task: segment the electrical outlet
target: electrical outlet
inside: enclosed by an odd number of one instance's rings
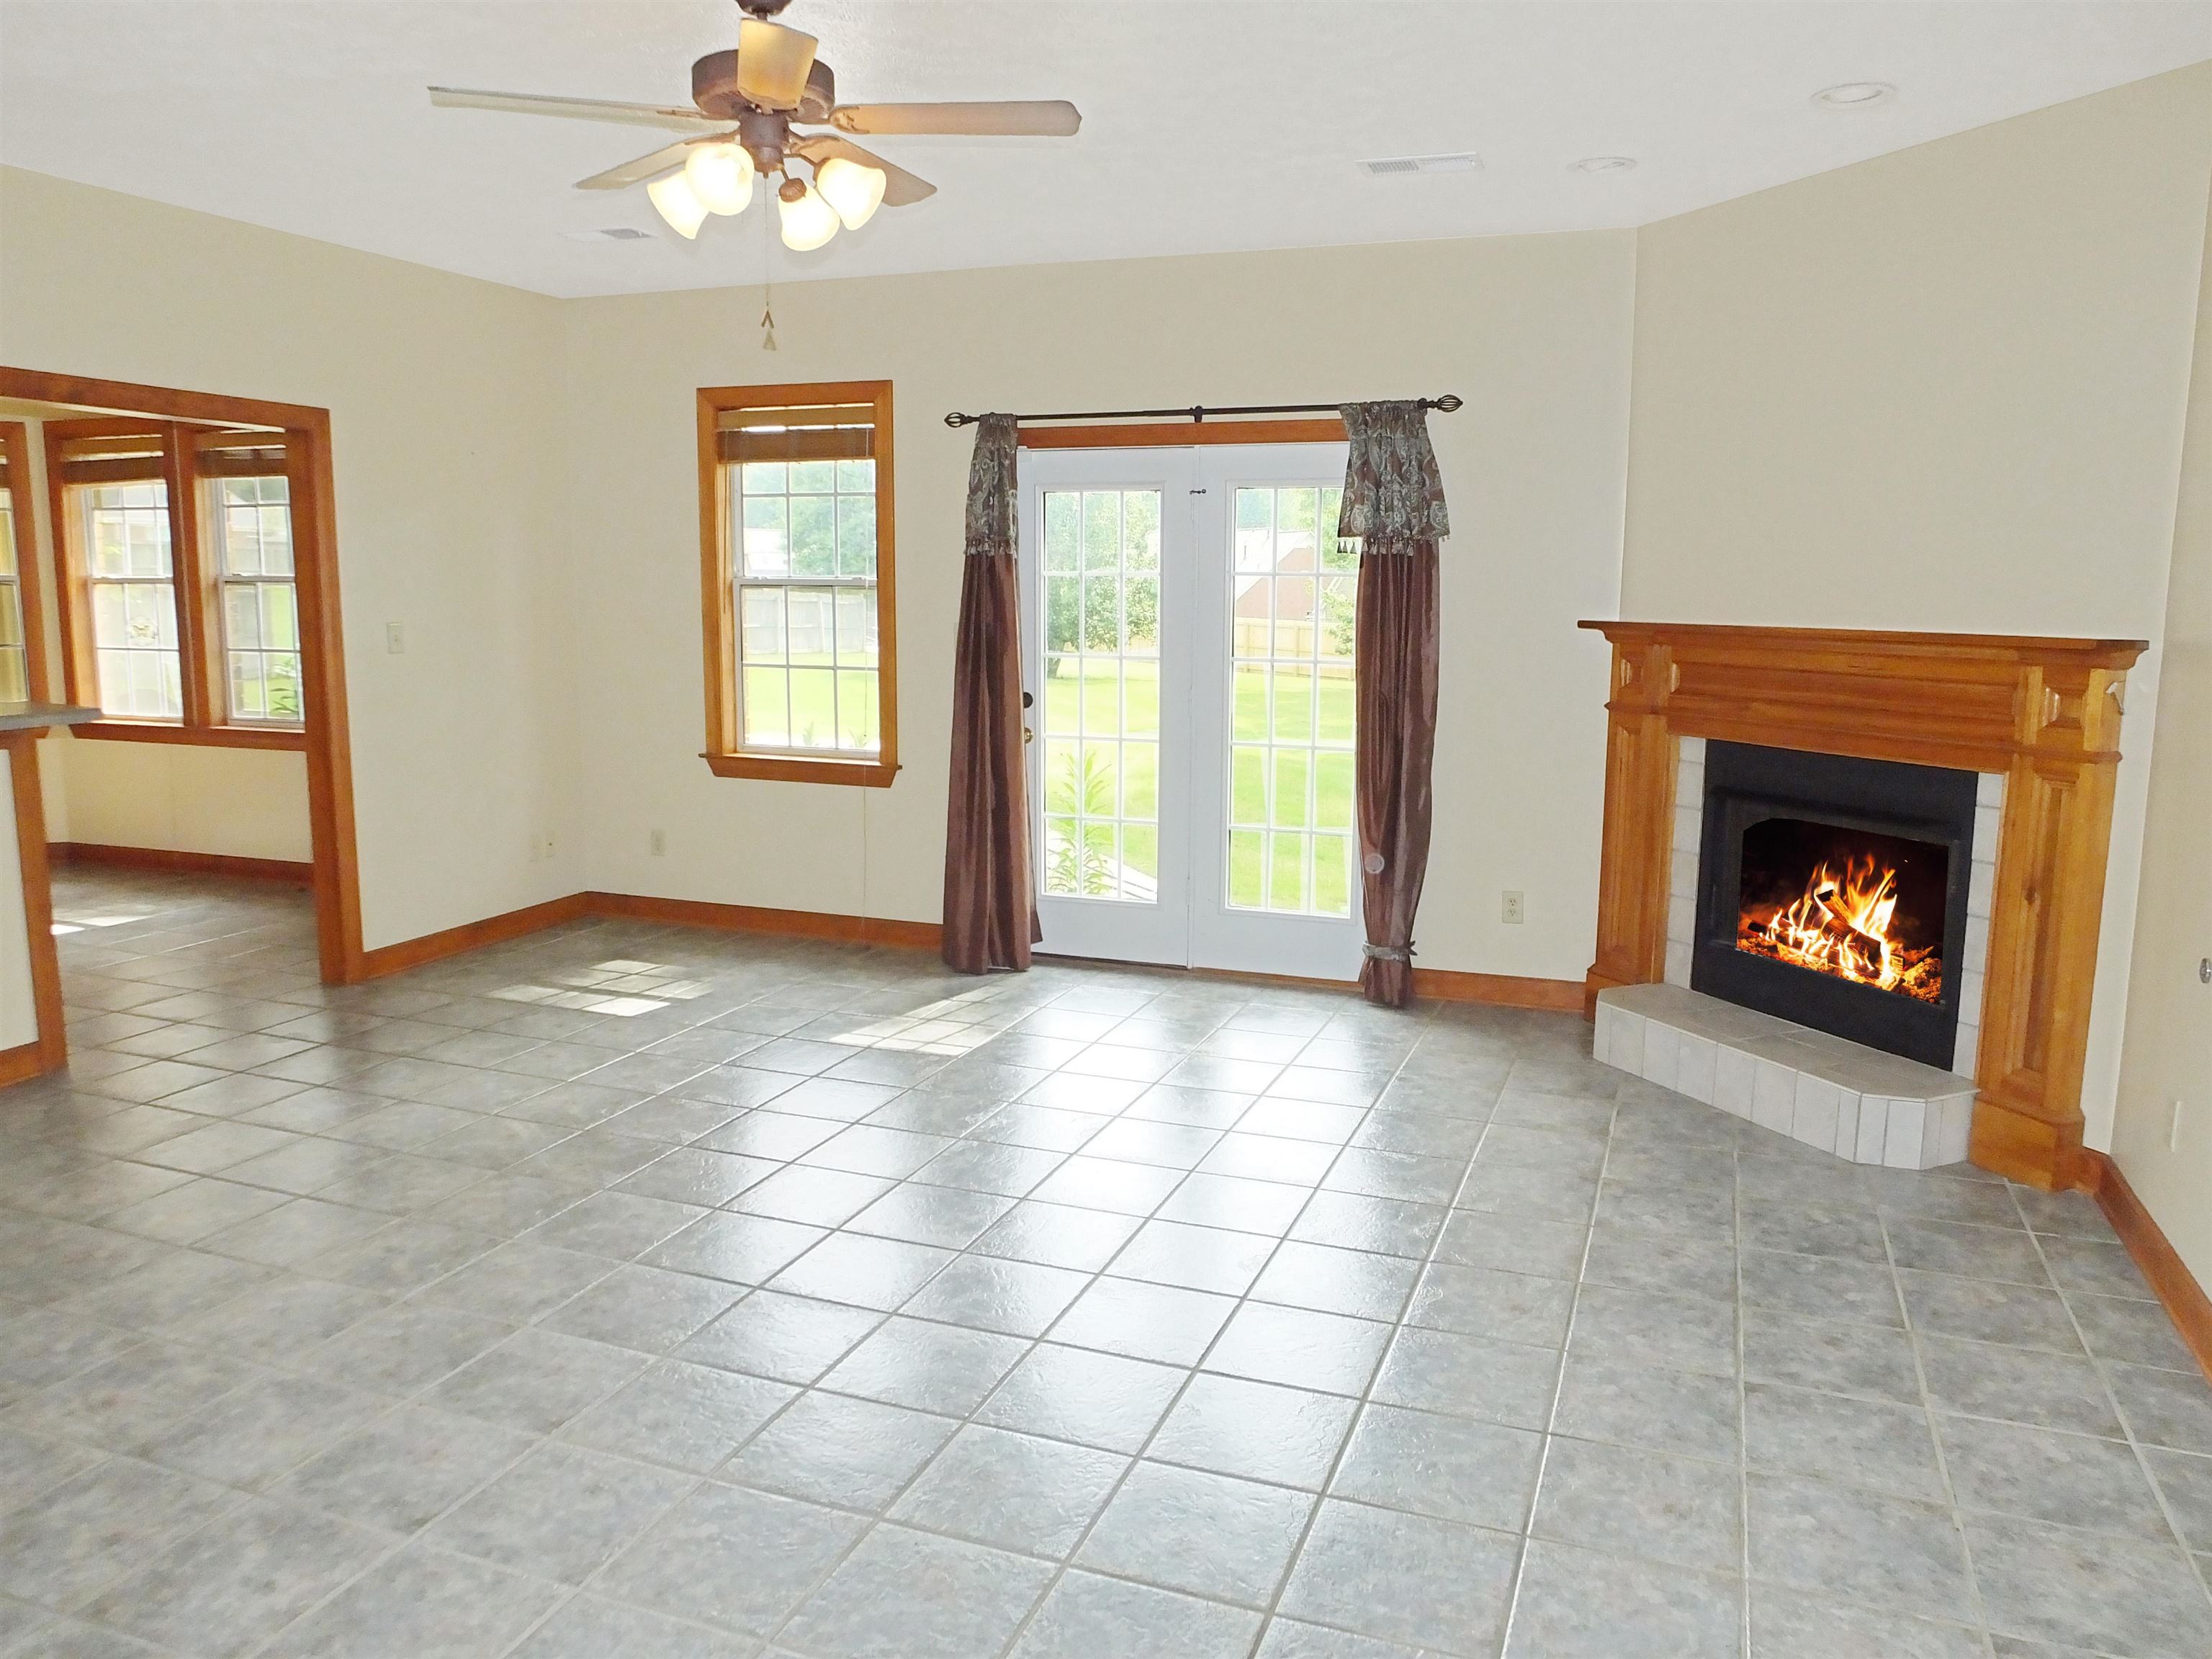
[[[666,842],[665,830],[657,827],[649,830],[648,843],[649,854],[655,857],[665,856],[666,850]]]
[[[393,621],[386,623],[386,640],[387,652],[392,654],[403,654],[405,648],[403,623]]]
[[[1501,918],[1504,924],[1520,925],[1524,921],[1523,895],[1520,890],[1508,890],[1502,894]]]
[[[2184,1102],[2177,1098],[2172,1102],[2169,1133],[2169,1152],[2179,1152],[2180,1146]]]

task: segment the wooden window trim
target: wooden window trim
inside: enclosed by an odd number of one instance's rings
[[[30,701],[50,701],[50,671],[46,635],[44,590],[46,565],[38,501],[40,491],[31,465],[32,447],[25,422],[0,422],[0,455],[4,455],[15,534],[16,580],[25,639],[26,687]]]
[[[699,388],[696,396],[706,747],[701,757],[717,777],[877,787],[890,787],[898,772],[895,557],[896,522],[891,382],[885,380]],[[875,420],[877,579],[880,747],[873,759],[853,759],[745,749],[738,743],[736,675],[738,643],[718,419],[726,410],[862,403],[872,404]]]
[[[43,431],[49,521],[53,532],[64,688],[67,701],[88,708],[100,706],[89,604],[90,580],[77,506],[69,493],[70,484],[128,481],[161,482],[167,489],[181,678],[183,714],[177,722],[106,718],[74,726],[75,734],[89,738],[225,748],[304,751],[309,747],[306,725],[229,721],[222,627],[220,564],[205,535],[202,483],[240,471],[224,452],[240,447],[234,435],[177,421],[100,416],[46,421]],[[121,439],[159,435],[160,455],[64,463],[64,447],[84,440]],[[288,480],[295,474],[293,434],[273,431],[251,434],[264,441],[250,448],[282,450]],[[33,661],[34,684],[44,684],[43,639]],[[294,516],[295,596],[299,592],[296,508]],[[265,465],[256,465],[254,476],[267,476]]]

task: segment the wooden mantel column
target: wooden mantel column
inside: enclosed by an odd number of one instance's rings
[[[1976,1072],[1978,1093],[1969,1156],[1978,1165],[2049,1190],[2082,1180],[2081,1093],[2106,863],[2125,675],[2146,641],[1583,621],[1613,644],[1598,933],[1587,991],[1662,979],[1677,740],[1686,735],[2005,775],[2007,779]]]

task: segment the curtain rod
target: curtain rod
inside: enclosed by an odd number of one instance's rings
[[[1183,408],[1078,411],[1021,415],[1014,416],[1018,423],[1067,421],[1096,421],[1125,419],[1187,419],[1200,424],[1210,416],[1338,413],[1344,405],[1334,404],[1287,404],[1211,407],[1194,405]],[[1419,399],[1421,408],[1448,413],[1460,410],[1464,402],[1456,393]],[[947,427],[957,428],[980,421],[984,416],[955,411],[944,416]]]

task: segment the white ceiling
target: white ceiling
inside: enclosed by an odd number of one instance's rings
[[[846,100],[1064,96],[1079,104],[1085,125],[1074,140],[880,139],[881,151],[940,185],[940,193],[801,257],[775,247],[763,205],[685,244],[661,228],[641,191],[580,193],[570,183],[663,143],[653,131],[430,107],[427,83],[635,100],[685,102],[690,60],[735,42],[732,0],[0,0],[0,161],[559,296],[750,283],[773,258],[779,279],[1637,225],[2212,57],[2209,0],[1686,3],[1495,3],[1433,0],[798,0],[784,20],[818,35]],[[1478,172],[1375,179],[1353,165],[1361,158],[1463,150],[1485,158]],[[1895,83],[1894,102],[1852,112],[1816,106],[1817,88],[1866,79]],[[648,242],[579,242],[562,234],[619,224],[652,229]],[[1637,156],[1635,171],[1585,175],[1567,164],[1599,153]]]

